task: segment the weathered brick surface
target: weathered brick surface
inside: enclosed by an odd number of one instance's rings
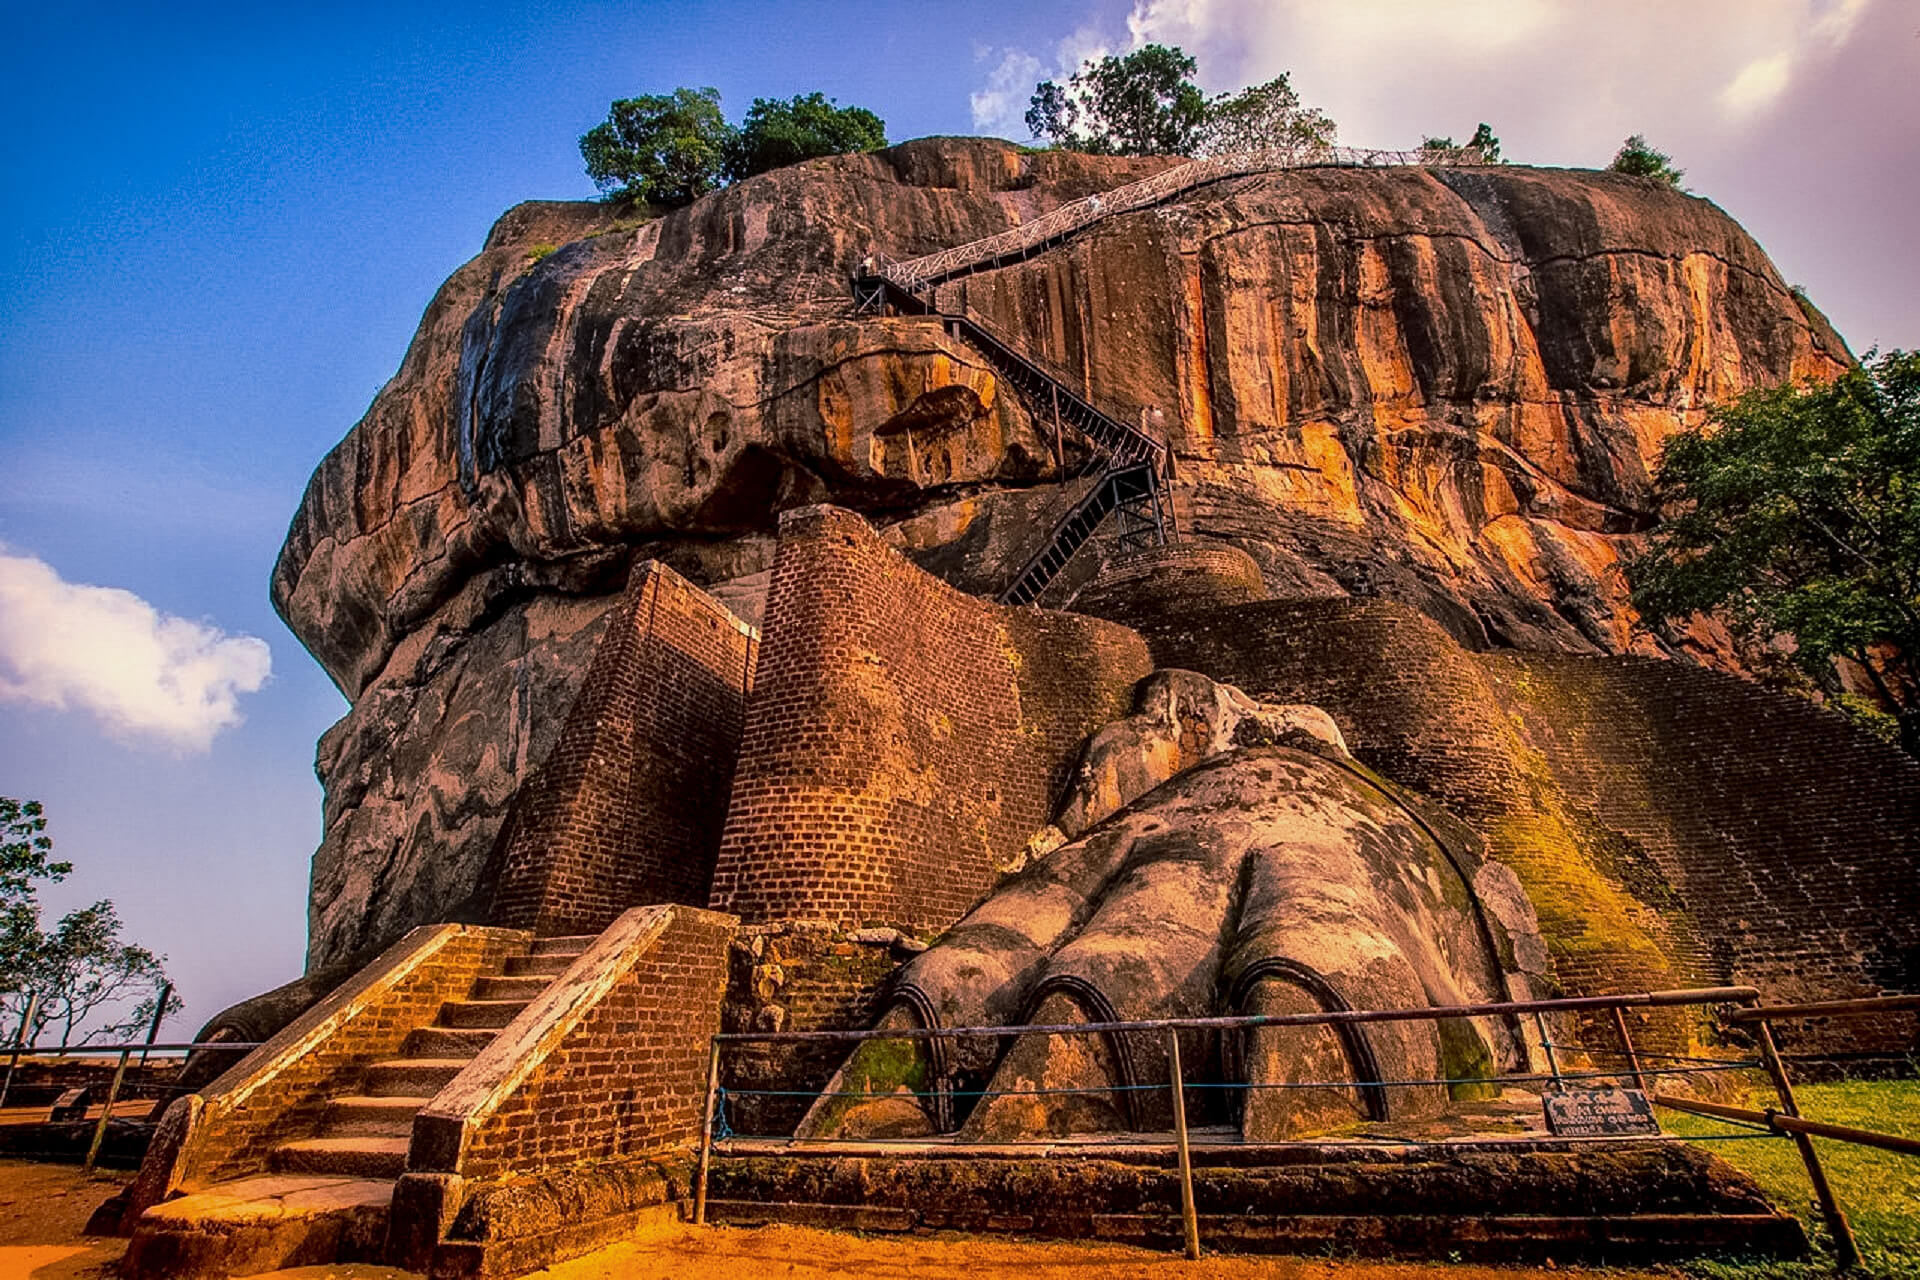
[[[766,615],[766,643],[744,733],[732,804],[714,877],[711,905],[753,921],[801,917],[935,929],[954,922],[989,885],[995,872],[1047,818],[1087,733],[1128,711],[1131,689],[1151,668],[1145,646],[1134,632],[1096,619],[1004,608],[964,595],[911,565],[850,511],[814,506],[784,516]]]
[[[1160,664],[1192,667],[1267,699],[1316,703],[1333,714],[1360,760],[1444,804],[1473,827],[1522,878],[1537,908],[1562,990],[1571,995],[1732,981],[1757,984],[1770,999],[1844,996],[1914,984],[1920,876],[1920,768],[1818,708],[1692,666],[1644,659],[1469,653],[1418,612],[1382,600],[1278,601],[1163,615],[1141,623]],[[1913,1041],[1910,1021],[1890,1018],[1878,1027],[1836,1025],[1821,1043],[1833,1049]],[[1654,1022],[1652,1040],[1678,1039],[1684,1027]]]
[[[887,944],[860,940],[826,922],[786,921],[742,928],[733,945],[722,1027],[729,1032],[845,1030],[870,1027],[881,1012],[882,992],[902,958]],[[727,1090],[726,1119],[731,1131],[745,1135],[790,1135],[813,1099],[792,1094],[824,1088],[849,1051],[849,1043],[745,1042],[730,1044],[722,1060],[722,1084]]]
[[[711,912],[678,910],[666,930],[500,1105],[470,1128],[456,1172],[470,1180],[531,1172],[588,1160],[652,1155],[697,1137],[703,1111],[709,1039],[718,1031],[733,921]]]
[[[1816,1000],[1920,989],[1920,767],[1900,751],[1865,736],[1837,714],[1722,673],[1654,659],[1508,653],[1480,657],[1530,748],[1545,758],[1564,793],[1644,854],[1673,886],[1694,924],[1690,969],[1708,980],[1754,982],[1774,1001]],[[1784,1028],[1788,1042],[1898,1052],[1920,1045],[1913,1014]]]
[[[206,1090],[202,1122],[184,1153],[179,1185],[190,1189],[264,1170],[268,1154],[281,1143],[311,1136],[315,1122],[331,1097],[354,1093],[366,1064],[398,1055],[403,1041],[413,1029],[433,1023],[445,1001],[465,999],[479,975],[496,972],[507,955],[525,945],[526,935],[503,929],[439,926],[450,932],[428,958],[394,981],[375,977],[364,991],[330,1012],[325,1002],[280,1034],[294,1040],[307,1031],[309,1017],[318,1023],[319,1038],[304,1052],[279,1059],[268,1074],[243,1077],[231,1072]],[[390,968],[413,934],[369,965],[369,970]],[[364,971],[349,984],[370,976]]]
[[[661,901],[704,906],[733,779],[735,757],[758,648],[757,635],[708,595],[657,561],[638,565],[552,753],[517,801],[508,825],[492,919],[545,936],[597,932],[630,906]]]

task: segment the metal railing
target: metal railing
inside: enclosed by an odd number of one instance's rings
[[[1196,159],[1133,183],[1063,204],[1032,221],[971,242],[900,262],[875,253],[873,272],[916,295],[936,284],[986,266],[1016,261],[1104,217],[1148,207],[1205,184],[1229,178],[1285,170],[1313,168],[1464,167],[1488,164],[1477,148],[1382,150],[1344,147],[1289,147],[1240,152]]]
[[[1580,1080],[1630,1081],[1657,1106],[1730,1121],[1751,1131],[1745,1134],[1701,1136],[1695,1141],[1737,1137],[1784,1137],[1795,1141],[1842,1270],[1856,1266],[1861,1259],[1851,1226],[1833,1192],[1810,1134],[1906,1154],[1920,1154],[1920,1140],[1801,1118],[1785,1064],[1769,1028],[1771,1021],[1920,1010],[1920,994],[1762,1007],[1755,987],[1736,986],[1567,998],[1389,1010],[1332,1010],[1303,1013],[1008,1026],[724,1033],[712,1036],[695,1184],[694,1222],[705,1224],[710,1165],[727,1095],[785,1092],[721,1087],[723,1049],[732,1045],[856,1043],[872,1040],[1012,1039],[1029,1035],[1109,1035],[1158,1032],[1164,1035],[1169,1070],[1166,1084],[1118,1083],[1092,1089],[1052,1088],[973,1092],[983,1099],[990,1094],[1114,1093],[1124,1089],[1167,1090],[1171,1100],[1187,1257],[1197,1258],[1200,1252],[1185,1099],[1189,1089],[1355,1089],[1425,1086],[1542,1084],[1557,1092]],[[1243,1031],[1279,1027],[1330,1026],[1524,1015],[1533,1017],[1547,1070],[1497,1075],[1408,1080],[1342,1080],[1204,1084],[1186,1080],[1180,1059],[1180,1031]],[[1725,1023],[1754,1025],[1757,1057],[1715,1058],[1643,1053],[1635,1042],[1625,1014],[1630,1009],[1742,1005],[1723,1014]],[[1776,1093],[1779,1106],[1756,1111],[1647,1089],[1650,1079],[1762,1070]],[[1546,1014],[1608,1013],[1617,1048],[1555,1044],[1547,1029]],[[1621,1058],[1619,1069],[1562,1070],[1555,1049]],[[835,1091],[839,1096],[898,1097],[897,1091]],[[830,1150],[842,1145],[830,1139],[807,1139],[805,1149]],[[794,1091],[817,1099],[828,1091]],[[858,1145],[883,1145],[891,1140],[871,1140]]]
[[[44,1046],[25,1042],[25,1034],[33,1019],[35,1001],[29,1003],[14,1044],[7,1048],[8,1061],[4,1076],[0,1078],[0,1106],[4,1106],[13,1084],[22,1057],[52,1058],[118,1055],[116,1065],[84,1162],[85,1171],[91,1172],[98,1162],[110,1122],[124,1086],[130,1060],[137,1052],[143,1069],[152,1054],[188,1054],[201,1049],[231,1050],[243,1054],[259,1047],[259,1041],[213,1041],[161,1042],[156,1039],[161,1018],[158,1010],[164,1010],[171,986],[163,990],[146,1037],[138,1042],[108,1044],[61,1044]]]

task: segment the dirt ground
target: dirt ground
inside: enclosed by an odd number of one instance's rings
[[[783,1226],[756,1228],[671,1226],[535,1274],[548,1280],[824,1280],[829,1277],[883,1278],[912,1276],[916,1280],[1262,1280],[1547,1280],[1600,1280],[1602,1272],[1211,1256],[1194,1265],[1175,1255],[1118,1246],[1016,1241],[955,1236],[910,1237],[862,1236]],[[124,1240],[83,1236],[92,1211],[127,1181],[129,1175],[100,1173],[89,1179],[77,1166],[0,1161],[0,1280],[107,1280],[124,1249]],[[304,1267],[272,1274],[280,1280],[409,1280],[410,1273],[370,1266]],[[1610,1270],[1604,1280],[1634,1280],[1639,1273]]]

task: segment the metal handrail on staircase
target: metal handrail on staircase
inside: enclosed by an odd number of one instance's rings
[[[1056,522],[1047,539],[997,597],[1002,603],[1026,604],[1037,598],[1110,513],[1119,513],[1121,548],[1135,550],[1165,543],[1174,529],[1171,505],[1163,499],[1171,468],[1171,453],[1166,443],[1094,406],[1040,364],[1018,351],[1008,340],[974,318],[940,311],[926,298],[881,275],[866,274],[854,279],[855,302],[863,310],[892,310],[939,319],[949,336],[978,348],[1011,384],[1042,414],[1050,412],[1056,427],[1072,426],[1096,447],[1096,460],[1105,470],[1099,481]]]

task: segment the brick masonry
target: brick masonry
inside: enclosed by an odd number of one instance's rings
[[[469,1180],[527,1174],[586,1161],[652,1156],[697,1137],[704,1105],[708,1042],[718,1030],[734,921],[717,913],[676,907],[667,926],[557,1043],[545,1047],[537,1066],[498,1105],[467,1128],[454,1172]],[[425,1117],[416,1122],[412,1171],[422,1168],[421,1152],[434,1144],[419,1131]]]
[[[705,904],[733,781],[735,760],[759,647],[758,634],[708,595],[657,561],[637,565],[553,752],[517,799],[505,831],[492,920],[547,936],[598,932],[629,906],[644,903]]]
[[[1382,600],[1275,601],[1141,618],[1158,663],[1195,668],[1265,699],[1316,703],[1334,715],[1361,761],[1435,799],[1466,821],[1521,878],[1536,906],[1561,989],[1571,995],[1726,982],[1753,983],[1772,1001],[1913,989],[1920,976],[1920,767],[1821,708],[1689,665],[1647,659],[1467,652],[1425,615]],[[1901,1051],[1916,1045],[1912,1017],[1801,1031],[1804,1047]],[[1656,1039],[1677,1037],[1683,1029],[1670,1021],[1652,1028]]]
[[[269,1153],[281,1143],[310,1136],[315,1121],[333,1097],[352,1091],[367,1063],[398,1055],[403,1041],[415,1028],[433,1023],[445,1001],[465,999],[478,975],[497,972],[506,955],[525,946],[526,934],[504,929],[443,925],[418,927],[334,993],[201,1093],[200,1118],[181,1151],[150,1150],[148,1163],[176,1161],[174,1169],[151,1171],[164,1186],[191,1189],[265,1170]],[[189,1108],[189,1099],[179,1099],[173,1108]]]
[[[711,905],[751,922],[815,917],[844,925],[885,924],[911,929],[942,928],[956,920],[991,884],[995,873],[1048,818],[1087,733],[1128,712],[1132,686],[1151,669],[1146,646],[1131,630],[1095,619],[996,606],[960,593],[908,563],[853,512],[813,506],[784,515],[766,614],[766,643],[745,728],[733,799],[714,876]]]

